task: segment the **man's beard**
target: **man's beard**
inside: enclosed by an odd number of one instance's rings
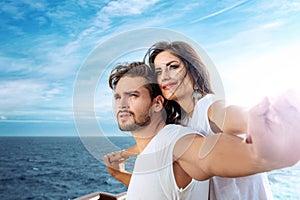
[[[151,122],[151,118],[148,113],[143,116],[142,119],[143,120],[139,120],[140,122],[137,121],[136,116],[134,113],[130,112],[129,112],[132,116],[134,121],[131,123],[126,123],[128,122],[122,123],[118,122],[119,129],[123,131],[135,131],[150,124]]]

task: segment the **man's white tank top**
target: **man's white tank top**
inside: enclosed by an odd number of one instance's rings
[[[176,125],[167,125],[154,137],[141,154],[137,157],[127,193],[127,199],[130,200],[208,200],[208,193],[209,181],[199,181],[193,180],[184,188],[179,188],[176,183],[173,171],[173,150],[177,141],[184,136],[196,132],[189,128]]]

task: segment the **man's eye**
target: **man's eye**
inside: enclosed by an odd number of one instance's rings
[[[129,94],[130,97],[137,97],[137,94]]]
[[[115,96],[114,98],[115,100],[119,100],[120,98],[120,96]]]
[[[155,71],[156,76],[161,75],[161,71]]]

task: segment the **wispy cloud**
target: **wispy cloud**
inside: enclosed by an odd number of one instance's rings
[[[155,5],[160,0],[149,0],[151,1],[143,0],[116,0],[114,1],[109,1],[108,4],[103,7],[97,12],[96,16],[92,21],[89,26],[89,28],[85,29],[79,36],[77,40],[79,42],[87,38],[91,37],[91,35],[102,35],[101,33],[110,29],[113,25],[113,20],[116,18],[121,17],[125,17],[136,16],[141,14],[147,11],[150,7]],[[122,20],[124,19],[120,19],[118,20]]]
[[[0,8],[1,12],[5,13],[7,14],[15,20],[18,20],[23,19],[25,11],[21,9],[21,8],[18,3],[10,3],[8,4],[4,2],[1,2],[0,4]]]
[[[195,9],[195,7],[201,6],[201,2],[199,1],[200,2],[186,3],[181,9],[182,12],[190,11]]]
[[[0,120],[6,120],[7,118],[8,117],[2,116],[0,116]]]
[[[19,110],[28,110],[29,107],[33,109],[38,106],[50,104],[49,103],[53,101],[56,97],[62,93],[62,87],[57,85],[32,79],[21,79],[19,80],[14,80],[0,81],[1,86],[0,89],[0,109],[2,113],[10,113]]]
[[[250,0],[242,0],[244,1],[240,1],[236,3],[231,6],[227,7],[216,12],[214,12],[212,13],[195,20],[191,21],[191,23],[195,23],[211,18],[224,13],[229,11],[240,6],[245,3],[249,1]]]
[[[263,1],[259,4],[257,4],[257,12],[259,12],[262,14],[266,14],[265,12],[269,13],[272,12],[272,16],[276,15],[281,17],[283,15],[290,15],[293,13],[298,13],[296,12],[300,11],[300,2],[296,0],[286,1],[281,1],[274,0],[270,1]]]
[[[228,36],[228,38],[209,45],[208,48],[212,50],[227,47],[237,47],[245,49],[248,49],[265,47],[274,43],[274,37],[277,37],[273,33],[277,31],[275,30],[280,30],[287,22],[284,20],[280,19],[276,21],[272,20],[272,21],[261,22],[261,23],[256,25],[254,24],[249,24],[248,27],[240,31],[236,31],[232,36]],[[223,52],[222,54],[230,53],[229,50],[228,52]]]
[[[99,16],[99,17],[103,16],[107,16],[111,17],[116,16],[120,16],[137,15],[142,13],[151,6],[157,3],[160,0],[118,0],[116,1],[111,1],[100,11]]]
[[[267,30],[278,28],[279,28],[285,24],[285,21],[281,20],[276,20],[278,21],[274,21],[267,23],[263,24],[259,26],[254,30],[258,31]]]

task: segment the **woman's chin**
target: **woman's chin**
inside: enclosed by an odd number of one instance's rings
[[[175,100],[176,98],[174,93],[164,93],[163,96],[168,100]]]

